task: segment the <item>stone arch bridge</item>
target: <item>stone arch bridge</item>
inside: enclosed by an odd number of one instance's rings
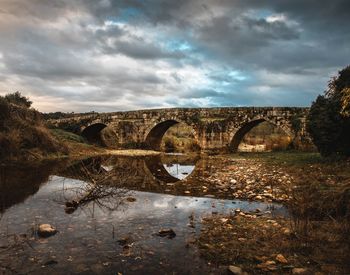
[[[309,108],[288,107],[226,107],[222,108],[180,108],[158,109],[106,113],[96,113],[74,114],[68,117],[59,119],[49,119],[48,124],[52,126],[67,129],[71,129],[87,138],[91,142],[99,142],[108,147],[117,148],[141,148],[159,150],[162,138],[166,131],[172,126],[178,123],[184,123],[192,127],[194,136],[202,150],[236,151],[244,135],[254,127],[264,121],[269,122],[281,128],[284,132],[290,136],[292,141],[298,140],[306,143],[310,143],[310,139],[305,129],[305,124],[306,118]]]

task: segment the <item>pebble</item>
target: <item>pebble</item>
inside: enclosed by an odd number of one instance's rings
[[[135,202],[136,200],[136,198],[132,197],[128,197],[125,199],[129,202]]]
[[[39,236],[44,238],[52,236],[56,234],[57,232],[57,231],[54,227],[49,224],[42,224],[40,225],[39,226],[37,232]]]
[[[176,233],[171,229],[160,229],[158,233],[156,234],[161,237],[166,237],[170,239],[174,238],[176,235]]]
[[[243,274],[242,269],[240,267],[232,265],[231,264],[228,268],[231,273],[237,275],[239,275]]]
[[[279,254],[276,256],[276,260],[281,263],[286,264],[288,263],[287,259],[281,254]]]
[[[307,271],[307,269],[305,268],[293,268],[292,270],[292,274],[305,274]]]

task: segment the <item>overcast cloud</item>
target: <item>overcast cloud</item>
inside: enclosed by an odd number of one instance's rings
[[[146,0],[0,0],[0,94],[20,91],[35,102],[34,106],[41,111],[110,111],[165,107],[262,106],[309,106],[316,96],[325,90],[329,78],[350,63],[350,15],[350,2],[346,0],[321,1],[317,0],[180,0],[176,1]]]

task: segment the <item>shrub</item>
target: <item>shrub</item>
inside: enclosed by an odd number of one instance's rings
[[[199,144],[195,140],[191,140],[186,146],[187,151],[192,152],[197,152],[201,150],[201,148]]]
[[[5,95],[4,99],[8,102],[13,104],[25,107],[30,108],[32,104],[32,100],[31,102],[27,97],[22,96],[20,92],[16,91],[18,92],[12,93]]]
[[[350,70],[350,65],[339,72],[338,76],[333,78],[328,85],[328,89],[324,95],[319,95],[314,103],[313,101],[307,120],[307,129],[311,136],[315,145],[323,156],[327,156],[336,154],[341,155],[350,156],[350,116],[348,116],[349,106]]]
[[[176,148],[175,144],[173,140],[174,139],[166,138],[164,141],[164,148],[165,152],[174,152]]]

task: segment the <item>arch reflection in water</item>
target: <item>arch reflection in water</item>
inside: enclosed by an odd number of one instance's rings
[[[155,178],[163,182],[170,183],[176,182],[184,179],[192,174],[199,159],[199,155],[191,155],[166,154],[164,155],[160,155],[147,158],[145,161],[147,167]]]

